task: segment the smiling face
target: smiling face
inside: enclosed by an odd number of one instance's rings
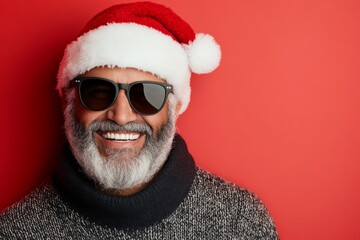
[[[120,90],[117,98],[112,106],[102,111],[92,111],[87,109],[82,105],[77,92],[72,91],[66,95],[75,94],[75,96],[65,96],[68,100],[64,111],[66,133],[72,149],[76,158],[87,174],[100,184],[104,189],[127,189],[143,184],[150,180],[163,164],[171,148],[172,141],[175,131],[175,123],[180,106],[176,101],[174,96],[170,94],[164,106],[158,113],[148,116],[144,116],[137,113],[130,106],[124,90]],[[128,84],[136,81],[145,80],[159,82],[166,82],[150,73],[130,68],[123,69],[117,68],[95,68],[82,75],[86,77],[97,77],[106,78],[115,82]]]
[[[126,97],[124,90],[120,90],[119,94],[114,104],[108,109],[101,111],[90,111],[83,107],[77,97],[75,102],[76,108],[76,118],[79,123],[87,129],[93,121],[111,121],[119,125],[125,125],[130,122],[145,123],[150,127],[154,138],[156,138],[161,127],[167,122],[168,109],[167,102],[163,109],[158,114],[147,116],[142,116],[133,111]],[[98,147],[100,152],[103,156],[107,157],[107,149],[132,149],[133,154],[139,154],[145,143],[146,139],[146,135],[140,132],[126,131],[95,131],[93,134],[94,141]],[[82,76],[87,77],[100,77],[108,79],[118,83],[130,83],[141,80],[146,80],[160,82],[165,82],[165,81],[150,73],[130,68],[123,69],[117,68],[96,68],[87,72]]]

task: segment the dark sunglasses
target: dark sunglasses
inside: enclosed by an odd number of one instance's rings
[[[93,111],[102,111],[112,106],[116,100],[120,90],[124,88],[125,93],[130,105],[134,111],[142,115],[152,115],[158,113],[163,107],[170,92],[172,92],[172,85],[165,83],[149,81],[138,81],[127,84],[117,83],[105,78],[93,77],[77,77],[70,82],[71,87],[76,85],[78,88],[78,92],[82,105],[86,108]]]

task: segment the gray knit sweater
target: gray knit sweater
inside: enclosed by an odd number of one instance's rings
[[[198,168],[194,164],[193,160],[180,136],[175,136],[175,146],[161,172],[151,184],[144,190],[130,197],[117,197],[98,192],[91,181],[85,177],[73,160],[64,162],[54,178],[53,182],[46,183],[20,201],[0,214],[0,239],[278,239],[276,230],[272,220],[267,210],[258,198],[250,192]],[[68,155],[65,159],[72,159]]]

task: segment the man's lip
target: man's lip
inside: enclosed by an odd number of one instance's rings
[[[108,139],[104,137],[104,131],[94,131],[93,134],[94,141],[95,141],[100,151],[101,152],[106,155],[103,151],[103,150],[107,148],[114,149],[120,149],[124,148],[139,149],[143,147],[145,143],[146,139],[146,134],[142,133],[138,133],[136,134],[140,134],[138,138],[134,140],[118,140]],[[111,133],[115,133],[117,131],[111,132],[113,131],[108,131]],[[126,132],[121,132],[124,133]]]
[[[118,131],[97,131],[96,133],[103,138],[110,141],[118,141],[122,142],[127,141],[135,141],[139,139],[143,134],[144,133],[136,132]]]

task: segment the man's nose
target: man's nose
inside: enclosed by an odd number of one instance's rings
[[[125,93],[125,90],[120,90],[118,95],[117,98],[112,106],[108,109],[107,110],[106,115],[107,119],[111,120],[115,122],[120,125],[123,125],[129,122],[135,121],[137,117],[137,113],[132,109],[128,100]]]

